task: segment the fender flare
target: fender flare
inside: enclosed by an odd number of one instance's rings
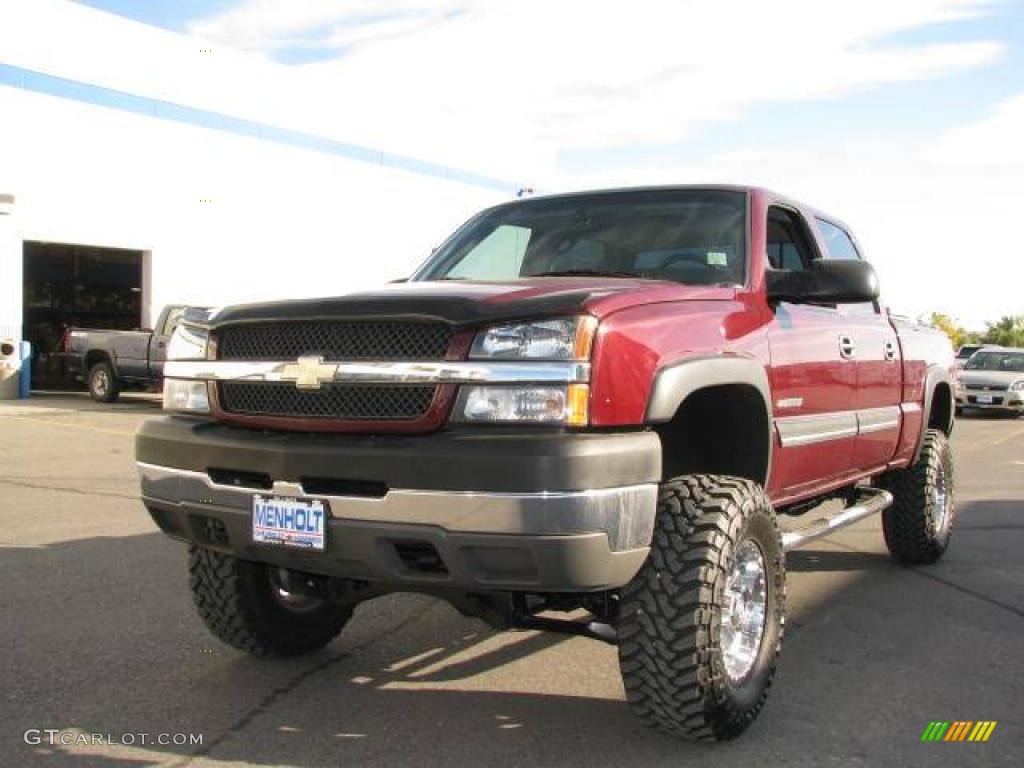
[[[773,416],[770,385],[765,366],[753,358],[734,355],[714,355],[686,359],[659,369],[655,376],[647,406],[645,422],[651,424],[667,423],[673,418],[684,401],[697,391],[717,386],[741,384],[752,387],[760,394],[764,405],[768,430],[765,436],[767,463],[762,485],[766,486],[771,473],[774,437]]]
[[[949,388],[951,397],[954,397],[954,385],[953,378],[948,369],[938,364],[929,365],[925,376],[922,411],[922,421],[921,426],[913,454],[912,463],[916,463],[922,450],[925,433],[931,420],[931,414],[934,393],[939,384],[946,384]],[[954,422],[955,403],[951,403],[949,423],[945,425],[945,431],[947,435],[951,434]]]
[[[105,362],[110,365],[113,374],[115,378],[119,377],[117,362],[111,350],[103,348],[94,348],[88,350],[83,357],[83,375],[87,378],[92,366],[100,362]],[[88,365],[86,363],[91,354],[95,359],[93,363]]]

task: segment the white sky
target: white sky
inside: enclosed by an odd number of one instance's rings
[[[765,184],[847,219],[881,273],[886,300],[895,310],[914,315],[933,309],[948,312],[972,328],[1010,312],[1023,313],[1021,247],[1013,237],[1024,199],[1024,67],[1020,67],[1024,8],[1015,0],[863,0],[859,2],[642,0],[619,2],[571,0],[242,0],[223,11],[182,23],[189,32],[211,43],[293,63],[290,68],[305,85],[294,98],[317,97],[322,118],[347,140],[532,183],[545,190],[656,183],[729,182]],[[874,93],[920,97],[921,109],[891,107],[863,96]],[[815,111],[833,105],[826,121]]]

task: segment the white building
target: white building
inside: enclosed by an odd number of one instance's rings
[[[0,337],[28,338],[40,352],[53,351],[64,325],[148,327],[166,302],[217,306],[251,300],[339,294],[405,276],[459,223],[478,209],[513,196],[521,184],[488,175],[488,169],[461,169],[458,156],[432,161],[404,155],[400,146],[366,146],[366,119],[353,137],[345,132],[344,93],[332,93],[330,82],[299,81],[289,67],[239,53],[203,49],[199,41],[62,0],[1,0],[0,5]]]

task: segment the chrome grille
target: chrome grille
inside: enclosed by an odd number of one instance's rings
[[[411,421],[423,418],[427,413],[436,391],[436,386],[409,385],[392,386],[380,385],[327,385],[317,390],[298,390],[293,383],[261,382],[221,382],[219,393],[221,406],[227,412],[241,415],[361,421]]]
[[[218,358],[225,360],[263,360],[267,361],[294,360],[300,356],[315,355],[329,361],[356,360],[411,360],[444,359],[452,339],[453,331],[449,326],[437,323],[390,321],[293,321],[283,322],[246,324],[226,327],[218,335]]]

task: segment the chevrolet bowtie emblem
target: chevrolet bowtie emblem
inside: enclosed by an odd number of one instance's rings
[[[284,366],[280,375],[281,381],[294,381],[297,389],[304,390],[319,390],[322,384],[332,382],[338,368],[338,364],[324,363],[323,358],[319,356],[304,356],[298,358],[297,363]]]

